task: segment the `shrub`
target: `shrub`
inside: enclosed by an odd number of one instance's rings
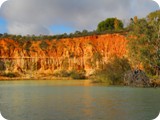
[[[42,41],[39,45],[42,50],[46,50],[48,46],[48,44],[44,41]]]
[[[25,50],[29,51],[31,46],[32,46],[32,43],[29,41],[28,41],[25,46]]]
[[[59,71],[53,74],[55,77],[69,77],[70,75],[70,73],[66,72],[68,71],[62,70],[60,71]]]
[[[5,64],[1,59],[0,62],[0,71],[2,71],[6,70],[6,68]]]
[[[62,71],[58,71],[53,74],[55,77],[71,77],[73,79],[85,79],[86,78],[85,75],[85,71],[83,70],[79,71],[75,71],[75,70],[70,72],[64,71],[66,70],[60,70]]]
[[[5,73],[1,76],[7,77],[14,78],[12,77],[16,77],[19,76],[15,73]]]
[[[123,58],[114,57],[109,63],[105,65],[103,69],[95,72],[94,81],[99,82],[101,82],[109,84],[109,85],[114,84],[119,84],[123,82],[123,77],[125,72],[131,69],[127,59]]]
[[[82,70],[82,71],[77,72],[79,71],[72,71],[70,74],[71,78],[74,79],[85,79],[86,78],[85,75],[85,71]]]

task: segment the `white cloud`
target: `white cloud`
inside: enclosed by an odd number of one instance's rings
[[[29,24],[14,22],[15,23],[9,23],[8,28],[9,33],[15,34],[19,34],[26,35],[26,34],[33,35],[45,34],[49,34],[49,32],[47,28],[37,24],[33,24],[29,23]]]
[[[35,35],[42,34],[49,34],[49,32],[48,27],[54,24],[69,25],[73,26],[78,30],[86,29],[91,30],[95,29],[98,23],[99,22],[107,18],[108,17],[117,17],[121,19],[126,19],[132,17],[136,15],[139,17],[144,17],[150,12],[159,8],[157,4],[151,0],[9,0],[3,4],[1,10],[0,8],[1,14],[7,20],[8,24],[8,32],[14,34],[37,34]]]

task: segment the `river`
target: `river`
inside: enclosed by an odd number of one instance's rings
[[[142,88],[122,87],[110,86],[112,87],[94,85],[90,86],[91,85],[86,85],[84,81],[62,81],[58,80],[56,81],[42,80],[44,81],[38,80],[40,81],[0,81],[0,110],[3,116],[8,120],[152,120],[157,116],[160,111],[160,88]]]

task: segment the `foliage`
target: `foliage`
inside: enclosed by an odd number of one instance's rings
[[[79,71],[72,71],[70,74],[71,78],[74,79],[85,79],[86,78],[85,75],[85,71],[83,70]]]
[[[99,23],[97,27],[97,31],[102,32],[107,30],[111,31],[112,30],[119,30],[123,29],[123,25],[122,21],[116,18],[107,18],[107,19]]]
[[[5,69],[8,69],[9,71],[13,71],[14,67],[14,62],[13,61],[8,59],[7,61],[7,58],[4,62],[5,66]]]
[[[96,61],[101,61],[102,60],[102,56],[99,52],[95,52],[93,56],[93,60]]]
[[[89,32],[85,29],[81,32],[83,36],[84,35],[87,35],[88,33]]]
[[[14,78],[12,77],[16,77],[19,76],[15,73],[5,73],[1,76],[7,77]]]
[[[47,41],[41,41],[41,43],[39,45],[42,50],[46,50],[48,46],[49,45],[45,42]]]
[[[121,58],[114,56],[116,57],[113,57],[111,61],[105,65],[103,69],[95,72],[95,76],[94,79],[96,82],[100,82],[110,84],[108,85],[116,84],[120,84],[122,82],[124,73],[129,70],[131,69],[128,61],[126,58]]]
[[[29,40],[25,45],[25,50],[29,51],[31,46],[32,46],[32,44]]]
[[[1,59],[0,62],[0,71],[2,71],[6,70],[5,61],[4,63]]]
[[[147,16],[148,21],[151,22],[155,22],[153,21],[157,19],[158,20],[159,19],[160,21],[160,10],[156,10],[158,11],[152,12]]]
[[[147,19],[143,18],[144,19],[138,19],[136,23],[135,22],[130,25],[130,28],[133,30],[129,32],[128,40],[129,38],[128,46],[129,52],[129,56],[131,59],[132,64],[135,65],[141,64],[143,65],[146,72],[153,75],[157,74],[157,75],[159,74],[160,66],[160,35],[159,30],[160,32],[160,26],[157,25],[160,25],[160,11],[156,12],[157,13],[152,13],[149,15],[148,15]],[[158,13],[158,17],[157,15]]]
[[[26,50],[30,50],[29,49],[31,46],[31,44],[27,42],[32,41],[39,41],[54,40],[61,40],[63,38],[72,38],[81,37],[90,36],[97,35],[110,34],[115,33],[124,34],[125,32],[125,30],[123,29],[117,29],[113,31],[108,30],[104,31],[99,32],[101,31],[92,30],[94,31],[81,30],[83,31],[77,31],[73,33],[68,34],[66,33],[55,35],[38,35],[40,36],[31,35],[23,36],[19,35],[15,35],[4,33],[5,34],[0,34],[0,39],[7,38],[11,39],[15,41],[22,46],[25,45]]]
[[[92,60],[89,59],[87,60],[88,64],[89,64],[93,67],[95,68],[97,66],[101,68],[103,65],[102,60],[102,56],[99,52],[95,52],[92,57],[94,59]]]
[[[70,73],[64,70],[60,70],[62,71],[59,71],[53,74],[55,77],[69,77],[70,75]]]
[[[55,77],[71,77],[73,79],[85,79],[85,71],[84,70],[78,71],[75,70],[68,72],[65,70],[60,70],[62,71],[58,71],[53,74]]]

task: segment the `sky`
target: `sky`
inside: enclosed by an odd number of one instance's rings
[[[75,32],[77,30],[81,31],[84,29],[91,31],[96,29],[98,23],[103,20],[110,17],[116,17],[120,19],[125,23],[132,17],[137,16],[140,18],[144,17],[151,12],[158,10],[160,9],[157,3],[151,0],[8,0],[3,3],[0,9],[0,33],[18,34],[23,35],[38,35],[42,34],[47,35],[51,35],[58,34]]]

